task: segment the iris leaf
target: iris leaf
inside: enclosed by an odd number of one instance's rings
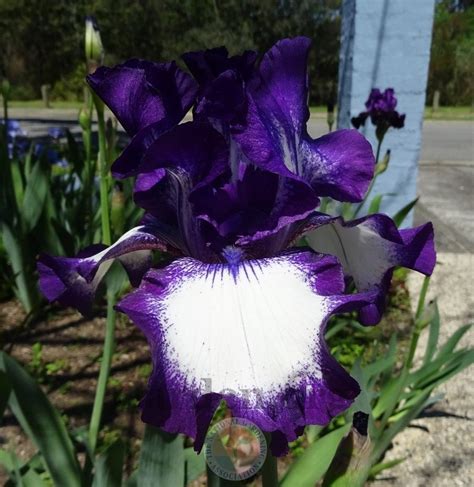
[[[423,364],[428,364],[431,360],[435,354],[438,342],[440,325],[440,316],[438,307],[436,302],[434,304],[434,314],[430,321],[429,326],[429,335],[425,355],[423,360]]]
[[[187,485],[191,482],[195,480],[206,471],[206,464],[205,459],[203,453],[197,454],[193,448],[187,448],[184,450],[185,466],[185,485]]]
[[[372,199],[368,210],[368,214],[378,213],[380,211],[380,207],[383,196],[382,194],[378,194]]]
[[[369,474],[369,478],[374,479],[378,474],[387,469],[393,468],[394,467],[399,464],[400,464],[406,460],[406,458],[399,458],[386,462],[377,464],[372,467]]]
[[[446,342],[439,350],[439,351],[435,357],[440,358],[450,354],[455,348],[464,335],[468,332],[473,325],[472,324],[468,324],[459,328]]]
[[[184,452],[183,437],[178,435],[172,435],[165,433],[147,424],[141,450],[137,478],[137,484],[141,487],[157,487],[180,486],[184,485],[185,471]]]
[[[398,228],[399,227],[400,227],[407,216],[417,203],[419,198],[418,197],[412,201],[405,206],[394,215],[393,220]]]
[[[283,487],[313,487],[323,476],[329,467],[334,456],[341,441],[351,428],[351,424],[348,423],[342,427],[337,429],[322,437],[312,444],[307,449],[296,461],[284,477],[280,484]]]
[[[41,389],[32,378],[13,358],[2,352],[0,356],[0,369],[6,373],[12,389],[9,397],[8,406],[25,432],[38,448],[42,454],[51,477],[55,485],[62,485],[70,487],[81,486],[81,475],[79,465],[74,453],[73,446],[64,424],[57,411],[51,404]]]
[[[113,487],[120,486],[122,482],[122,474],[125,451],[124,445],[121,439],[119,439],[111,444],[104,453],[99,456],[95,464],[95,471],[93,487]]]
[[[23,221],[25,222],[27,230],[31,231],[36,225],[43,210],[49,188],[49,173],[44,164],[41,160],[36,162],[28,179],[24,195],[22,209],[21,209]]]

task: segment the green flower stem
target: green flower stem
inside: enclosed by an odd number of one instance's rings
[[[85,192],[86,192],[85,197],[87,215],[90,219],[88,227],[88,244],[92,244],[93,240],[94,228],[93,223],[94,191],[95,161],[92,160],[92,119],[94,104],[91,93],[89,91],[89,96],[87,102],[87,114],[88,122],[86,127],[83,127],[83,140],[85,152],[85,179],[86,183]]]
[[[0,177],[2,185],[0,194],[2,209],[8,210],[4,212],[8,215],[8,219],[11,223],[12,215],[17,216],[18,208],[14,191],[13,177],[12,173],[11,164],[8,154],[8,121],[9,117],[8,110],[8,97],[5,92],[2,97],[3,101],[3,128],[4,132],[0,138]],[[2,145],[2,139],[3,141],[3,148]]]
[[[107,245],[111,245],[110,217],[109,198],[109,177],[108,173],[109,169],[107,162],[107,149],[106,130],[104,114],[104,106],[102,101],[93,93],[94,102],[96,109],[98,120],[98,128],[99,150],[98,158],[100,177],[100,194],[101,212],[102,234],[102,242]]]
[[[278,477],[277,462],[277,458],[272,455],[270,448],[270,442],[271,444],[270,435],[265,435],[267,442],[267,455],[264,463],[261,470],[262,476],[262,487],[278,487]]]
[[[116,313],[114,309],[115,299],[114,293],[107,291],[107,315],[105,337],[102,357],[90,425],[89,430],[89,439],[91,451],[94,452],[96,448],[108,380],[110,373],[112,358],[115,346],[115,325]],[[101,215],[102,229],[102,239],[104,244],[111,245],[110,219],[109,198],[109,183],[108,166],[106,157],[107,151],[107,147],[104,114],[104,105],[94,94],[93,96],[98,118],[99,152],[100,190]]]
[[[357,206],[356,210],[354,211],[353,218],[356,218],[357,216],[368,199],[373,189],[376,180],[378,176],[376,173],[371,181],[367,191],[364,198],[361,203]],[[376,151],[375,164],[376,167],[379,161],[380,153],[383,140],[383,136],[381,139],[378,139],[378,143]]]
[[[114,308],[115,302],[115,296],[111,293],[107,293],[107,312],[106,331],[98,381],[90,424],[89,431],[89,440],[91,451],[94,452],[96,448],[106,391],[107,384],[110,373],[112,358],[115,346],[115,325],[116,313]]]

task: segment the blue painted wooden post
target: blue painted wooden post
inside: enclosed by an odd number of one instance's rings
[[[422,127],[435,0],[343,0],[339,84],[338,128],[350,128],[350,118],[365,109],[364,104],[372,87],[382,88],[394,87],[398,101],[397,109],[406,115],[405,128],[398,130],[391,128],[383,140],[382,155],[387,148],[392,150],[389,170],[378,178],[372,194],[383,194],[382,211],[392,215],[416,196],[416,186],[418,163],[421,146]],[[377,142],[372,124],[368,121],[362,131],[372,144],[375,152]],[[409,218],[405,224],[412,224]]]

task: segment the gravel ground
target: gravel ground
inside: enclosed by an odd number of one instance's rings
[[[404,487],[433,487],[474,486],[474,412],[472,407],[474,387],[473,370],[471,366],[435,391],[444,395],[443,399],[429,410],[427,417],[413,421],[412,425],[395,438],[393,447],[386,456],[386,461],[398,458],[407,458],[403,463],[384,474],[375,482],[371,483],[371,487],[397,486]],[[439,252],[437,267],[431,281],[428,299],[438,298],[441,318],[440,343],[446,341],[460,326],[473,321],[474,301],[474,286],[472,280],[472,274],[474,270],[474,255],[470,253],[461,253]],[[414,310],[423,278],[415,273],[411,273],[408,283]],[[463,337],[459,346],[474,347],[474,330]],[[426,343],[426,336],[422,336],[418,349],[422,352]]]

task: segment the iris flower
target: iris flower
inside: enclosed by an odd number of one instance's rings
[[[372,89],[368,99],[365,104],[367,110],[362,112],[357,116],[351,119],[352,124],[357,129],[364,125],[367,118],[370,117],[371,121],[377,128],[377,134],[383,136],[390,126],[398,129],[403,128],[405,120],[405,114],[401,114],[395,110],[397,103],[397,99],[393,88],[388,88],[383,92],[377,88]]]
[[[19,121],[12,119],[7,119],[7,126],[6,130],[7,134],[7,142],[8,156],[11,160],[16,152],[20,155],[26,152],[27,146],[27,141],[23,138],[26,136],[26,132],[21,128]],[[4,130],[5,121],[2,119],[0,122],[0,129]]]
[[[178,68],[175,63],[159,64],[135,59],[113,68],[102,67],[87,78],[91,87],[113,111],[132,140],[111,168],[116,178],[136,176],[134,202],[146,211],[141,225],[130,230],[111,246],[91,247],[74,258],[40,256],[40,286],[46,297],[90,314],[96,289],[115,258],[121,261],[136,289],[116,305],[144,332],[152,350],[153,370],[141,407],[143,420],[170,432],[181,432],[195,438],[195,450],[201,449],[207,429],[218,404],[224,399],[234,415],[247,418],[272,436],[272,453],[282,456],[307,423],[324,425],[350,405],[359,393],[359,385],[330,354],[324,338],[326,324],[332,314],[357,310],[367,325],[379,321],[394,266],[405,266],[430,275],[435,262],[432,224],[400,231],[389,217],[379,214],[348,222],[315,211],[322,196],[349,202],[361,201],[373,176],[375,162],[371,146],[357,130],[340,130],[313,140],[305,128],[309,116],[307,62],[310,40],[300,37],[277,42],[260,60],[254,51],[230,58],[225,48],[187,53],[183,57],[193,77]],[[151,251],[169,251],[175,259],[165,267],[152,267]],[[310,247],[292,246],[304,234]],[[192,106],[193,121],[179,123]],[[346,293],[348,281],[353,281],[358,292]]]

